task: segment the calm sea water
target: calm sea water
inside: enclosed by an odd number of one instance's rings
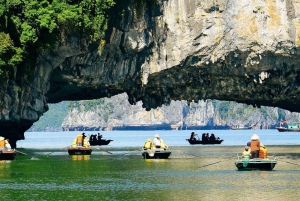
[[[114,139],[108,146],[94,147],[92,156],[69,156],[65,147],[71,144],[78,132],[44,133],[25,133],[26,140],[18,142],[17,150],[23,153],[16,156],[15,161],[0,161],[0,188],[1,200],[140,200],[254,200],[299,200],[300,176],[300,133],[280,133],[276,130],[224,131],[218,130],[214,131],[195,131],[199,134],[204,132],[213,133],[225,141],[220,145],[189,145],[186,140],[192,131],[119,131],[101,132],[105,139]],[[279,156],[279,162],[273,171],[237,171],[234,165],[235,156],[241,153],[242,149],[254,133],[259,134],[261,140],[268,148],[270,158]],[[138,149],[142,146],[147,138],[153,138],[157,132],[173,150],[170,159],[163,159],[147,160],[143,159]],[[92,132],[85,132],[89,134],[97,134]]]

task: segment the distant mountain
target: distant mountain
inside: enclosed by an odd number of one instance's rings
[[[281,118],[290,121],[299,121],[300,117],[299,113],[294,113],[278,108],[267,107],[255,108],[251,105],[239,104],[235,102],[227,101],[209,100],[205,101],[193,102],[188,105],[186,101],[171,101],[170,105],[160,107],[147,112],[142,106],[142,102],[138,102],[134,105],[129,105],[127,94],[124,93],[110,98],[104,98],[96,100],[82,101],[72,101],[49,105],[49,111],[42,116],[39,121],[34,124],[28,131],[56,131],[63,130],[67,131],[80,130],[155,130],[187,129],[189,130],[198,129],[230,129],[231,126],[239,125],[248,126],[253,126],[254,129],[266,129],[275,128]]]

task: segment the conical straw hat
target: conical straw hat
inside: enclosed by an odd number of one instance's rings
[[[259,138],[260,137],[256,134],[254,134],[251,138],[251,140],[258,140]]]

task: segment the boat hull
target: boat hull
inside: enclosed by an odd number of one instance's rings
[[[0,160],[14,160],[16,153],[14,150],[9,151],[5,150],[1,150],[0,153]]]
[[[276,127],[276,129],[280,132],[300,132],[300,129],[292,129],[281,127]]]
[[[273,170],[277,163],[277,161],[276,159],[272,160],[266,159],[251,159],[249,160],[237,160],[236,159],[235,164],[238,170],[262,170],[269,171]]]
[[[194,140],[186,139],[189,143],[193,145],[198,144],[208,145],[211,144],[220,144],[225,140],[220,140],[208,141]]]
[[[74,148],[68,148],[68,151],[69,155],[91,155],[92,151],[92,149],[90,148],[80,147],[76,147]]]
[[[171,151],[169,150],[160,149],[157,149],[153,150],[144,150],[142,153],[143,158],[146,159],[165,159],[169,158],[170,154],[171,156]]]
[[[102,140],[91,141],[91,139],[89,142],[91,146],[98,146],[107,145],[112,141],[114,140],[106,140],[102,139]]]

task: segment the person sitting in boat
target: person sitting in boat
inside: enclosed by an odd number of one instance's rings
[[[72,148],[78,147],[77,146],[77,138],[75,138],[72,143]]]
[[[88,148],[90,146],[88,138],[84,138],[83,145],[83,147]]]
[[[216,139],[214,134],[212,133],[209,140],[211,141],[215,141],[215,139]]]
[[[251,138],[251,140],[250,145],[252,158],[257,158],[259,157],[259,153],[260,145],[259,136],[256,134],[254,134]]]
[[[5,150],[10,151],[11,151],[11,146],[9,142],[9,139],[6,139],[5,142]]]
[[[267,159],[267,149],[264,145],[263,143],[260,143],[259,158],[266,159]]]
[[[168,146],[165,144],[164,140],[160,139],[161,147],[162,148],[166,150],[167,148],[168,150]]]
[[[82,134],[78,134],[77,137],[77,142],[76,140],[77,146],[82,146]]]
[[[251,156],[251,154],[250,150],[248,146],[246,146],[242,154],[243,155],[243,159],[249,160]]]
[[[160,148],[161,146],[161,140],[159,135],[157,134],[155,134],[155,138],[154,138],[153,142],[152,142],[155,147],[156,148]]]
[[[152,139],[150,138],[148,139],[147,140],[144,145],[143,148],[144,150],[149,149],[151,149],[152,145]]]
[[[191,141],[196,141],[195,135],[197,135],[193,132],[192,131],[190,138]]]
[[[0,150],[3,149],[4,149],[5,145],[5,138],[1,136],[0,137]]]
[[[101,141],[102,135],[101,136],[99,132],[98,134],[98,141]]]

